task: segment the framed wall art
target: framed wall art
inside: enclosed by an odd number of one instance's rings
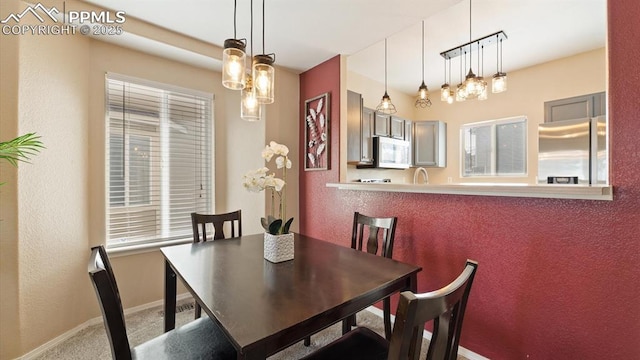
[[[329,133],[330,101],[330,94],[328,92],[305,101],[305,113],[304,117],[305,137],[305,171],[312,170],[329,170],[329,146],[330,142]]]

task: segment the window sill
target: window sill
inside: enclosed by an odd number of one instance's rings
[[[438,194],[488,196],[515,197],[544,198],[567,199],[596,200],[613,201],[613,187],[609,185],[556,185],[502,184],[497,183],[491,184],[474,183],[470,184],[412,184],[390,183],[361,183],[327,183],[326,186],[345,190],[368,191],[395,192]]]
[[[117,257],[126,256],[145,253],[157,251],[162,247],[183,244],[189,243],[193,241],[192,239],[182,239],[178,240],[148,243],[116,247],[106,248],[107,252],[110,257]]]

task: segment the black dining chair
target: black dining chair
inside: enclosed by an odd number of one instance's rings
[[[157,360],[164,359],[178,360],[195,359],[214,359],[225,360],[237,359],[237,352],[221,329],[208,317],[193,321],[177,329],[172,330],[135,347],[131,348],[129,344],[122,305],[116,281],[107,255],[103,245],[91,248],[91,254],[88,264],[88,271],[98,298],[111,349],[113,359],[118,360],[143,359]]]
[[[466,305],[478,264],[468,259],[464,270],[452,283],[438,290],[420,294],[415,294],[409,291],[402,292],[396,314],[392,336],[390,342],[369,328],[359,327],[300,360],[395,360],[418,359],[421,349],[424,326],[429,321],[433,321],[433,332],[427,352],[426,360],[456,360]]]
[[[220,214],[200,214],[195,212],[191,213],[194,243],[207,241],[207,224],[211,224],[213,227],[213,240],[225,239],[224,229],[225,223],[229,223],[230,225],[231,238],[242,236],[242,231],[241,210]],[[196,301],[194,307],[194,314],[196,320],[201,317],[201,305]]]
[[[353,221],[351,241],[351,248],[382,256],[388,258],[392,258],[397,217],[371,217],[355,211]],[[390,339],[391,333],[391,319],[390,310],[391,304],[390,297],[383,298],[383,313],[386,339]],[[350,326],[357,326],[355,315],[349,318]],[[304,339],[304,346],[310,346],[310,336]]]
[[[223,239],[227,238],[224,232],[224,227],[225,223],[230,223],[231,238],[242,236],[242,231],[241,210],[220,214],[200,214],[195,212],[191,214],[194,242],[202,242],[207,241],[207,224],[212,224],[214,231],[213,236],[213,240]]]

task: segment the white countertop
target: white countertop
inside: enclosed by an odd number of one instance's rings
[[[349,182],[351,183],[327,183],[326,186],[346,190],[419,193],[464,195],[520,197],[545,198],[573,199],[594,200],[613,200],[613,188],[609,185],[544,185],[485,183],[435,184],[377,183]]]

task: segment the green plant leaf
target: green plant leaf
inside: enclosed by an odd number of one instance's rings
[[[269,230],[269,223],[267,219],[263,217],[261,219],[261,224],[264,230],[267,231]]]
[[[14,166],[17,166],[18,162],[29,162],[31,156],[36,155],[40,150],[44,148],[39,136],[34,133],[28,133],[14,139],[0,143],[0,159],[4,159]]]
[[[286,222],[283,228],[283,232],[281,233],[285,234],[289,233],[289,229],[294,219],[293,217]]]
[[[268,232],[273,235],[277,235],[280,234],[280,230],[282,225],[282,221],[281,219],[277,219],[270,223]]]

